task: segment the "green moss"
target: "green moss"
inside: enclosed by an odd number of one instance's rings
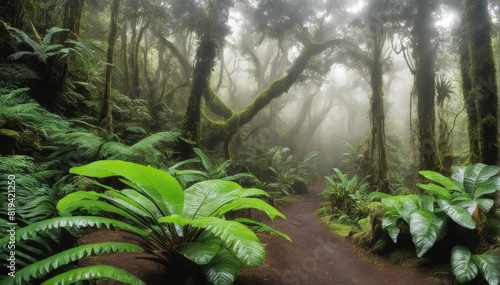
[[[351,225],[346,225],[341,223],[337,221],[331,221],[324,218],[321,218],[326,225],[332,232],[341,237],[348,237],[353,230],[353,226]]]
[[[0,129],[0,136],[4,136],[12,138],[17,138],[19,137],[19,133],[13,130],[7,129]]]

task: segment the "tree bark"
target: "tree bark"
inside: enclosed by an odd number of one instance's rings
[[[98,122],[99,126],[111,132],[113,131],[112,119],[111,100],[111,94],[112,90],[111,85],[112,72],[113,68],[112,68],[114,56],[114,50],[116,37],[118,29],[117,25],[117,21],[120,4],[121,0],[113,0],[112,5],[111,15],[110,22],[110,32],[108,40],[107,61],[105,82],[104,91],[102,99],[102,105],[100,114]]]
[[[470,77],[472,85],[471,94],[474,100],[477,114],[479,155],[480,162],[487,164],[496,165],[498,162],[499,151],[498,138],[498,100],[496,78],[491,39],[491,26],[487,0],[465,0],[465,19],[469,40],[470,68]]]
[[[467,116],[467,123],[469,147],[469,152],[468,163],[475,163],[479,162],[479,149],[478,132],[477,115],[474,97],[472,94],[472,84],[470,74],[470,57],[468,43],[469,43],[469,39],[465,21],[465,13],[458,32],[459,34],[458,38],[459,44],[459,58],[460,64],[462,92]]]
[[[383,68],[382,64],[383,48],[385,40],[385,32],[381,30],[373,33],[373,58],[371,64],[371,77],[370,84],[372,89],[371,108],[371,134],[372,136],[370,148],[370,159],[369,157],[371,168],[377,173],[372,173],[372,176],[376,184],[379,191],[389,193],[390,191],[388,160],[386,140],[385,129],[385,116],[384,103],[383,80]],[[377,153],[379,159],[375,160],[375,152]]]
[[[418,121],[419,155],[419,168],[430,170],[439,171],[440,167],[437,154],[435,132],[435,72],[436,48],[433,43],[435,41],[437,33],[432,15],[433,11],[433,1],[429,0],[419,0],[417,3],[417,12],[415,25],[417,69],[416,72],[416,91],[418,95],[418,103],[417,107]]]
[[[66,3],[63,23],[63,27],[70,30],[74,35],[78,36],[80,31],[81,18],[83,11],[84,0],[68,0]]]

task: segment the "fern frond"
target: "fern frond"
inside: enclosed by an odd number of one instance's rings
[[[42,53],[43,51],[43,47],[38,43],[32,39],[23,31],[19,29],[12,27],[8,27],[9,32],[19,41],[21,41],[27,43],[32,49],[35,53]]]
[[[243,266],[258,266],[262,264],[264,260],[264,247],[254,232],[242,224],[234,221],[224,220],[219,218],[213,217],[200,218],[191,220],[175,215],[160,218],[158,222],[173,223],[183,226],[188,225],[197,228],[206,229],[224,242],[229,250],[236,256]]]
[[[142,252],[145,250],[140,246],[128,243],[114,242],[105,242],[101,243],[83,245],[66,250],[34,263],[16,272],[16,276],[15,279],[17,283],[23,284],[27,283],[33,279],[41,278],[50,272],[63,266],[83,258],[95,255],[101,255],[113,253],[128,252]]]
[[[123,222],[108,218],[88,216],[78,216],[74,217],[58,217],[33,223],[22,228],[16,230],[16,242],[20,242],[22,240],[26,240],[36,236],[39,232],[45,232],[53,229],[62,228],[75,228],[94,227],[99,228],[104,227],[109,229],[114,228],[118,228],[141,236],[145,236],[149,233],[143,230]],[[10,236],[4,236],[0,241],[0,248],[5,248],[9,242]]]
[[[147,285],[143,281],[136,277],[132,274],[126,271],[113,266],[105,265],[94,265],[71,270],[62,274],[56,276],[42,283],[41,285],[61,285],[74,283],[80,281],[90,280],[97,279],[105,279],[107,278],[116,280],[131,285]]]
[[[53,36],[57,33],[65,32],[69,32],[69,30],[68,29],[64,29],[57,27],[52,27],[43,38],[43,42],[46,48],[48,46],[52,43],[52,40]]]

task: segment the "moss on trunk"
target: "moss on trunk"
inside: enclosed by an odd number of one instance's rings
[[[470,96],[474,99],[477,116],[477,131],[479,151],[479,160],[484,163],[493,165],[497,164],[499,155],[498,134],[498,100],[495,68],[491,40],[491,28],[490,17],[488,11],[488,1],[484,0],[465,0],[465,22],[467,26],[470,61],[470,77],[472,85]]]

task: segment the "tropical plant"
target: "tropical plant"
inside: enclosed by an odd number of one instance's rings
[[[83,51],[85,50],[85,46],[80,42],[68,39],[63,44],[57,43],[53,43],[53,40],[58,33],[68,33],[69,29],[63,29],[53,26],[41,40],[33,40],[23,31],[13,27],[9,27],[8,29],[15,38],[15,39],[28,45],[30,50],[21,50],[9,56],[9,59],[13,60],[17,60],[25,58],[28,59],[34,59],[38,62],[51,67],[52,68],[57,68],[64,64],[64,60],[73,54],[77,54],[81,56]]]
[[[490,211],[494,203],[492,196],[495,192],[500,191],[500,167],[480,163],[463,167],[453,167],[452,180],[436,172],[426,170],[418,172],[432,182],[425,184],[416,184],[427,192],[419,195],[414,194],[395,196],[379,193],[372,193],[370,198],[379,197],[386,211],[382,221],[382,228],[386,230],[393,241],[397,242],[400,231],[398,220],[404,220],[409,227],[410,233],[417,252],[417,256],[421,257],[434,246],[436,242],[447,236],[450,221],[465,229],[476,230],[476,234],[483,232],[481,228],[484,223],[485,213]],[[456,254],[463,254],[463,250],[458,250]],[[465,280],[463,276],[457,278]]]
[[[369,214],[368,201],[368,195],[367,191],[369,185],[367,181],[367,177],[360,179],[354,174],[351,179],[345,174],[341,172],[338,168],[334,168],[336,176],[332,177],[326,176],[325,178],[327,183],[326,187],[321,194],[321,199],[325,202],[324,210],[331,215],[338,217],[345,214],[354,220],[365,217]]]
[[[13,90],[0,89],[0,132],[5,136],[9,134],[14,138],[17,146],[26,149],[37,149],[41,148],[40,141],[47,139],[51,135],[61,131],[68,127],[68,123],[63,120],[58,116],[49,112],[28,96],[29,88],[20,88]],[[6,139],[4,149],[11,148],[8,144]]]
[[[272,190],[277,190],[287,195],[294,193],[302,194],[307,193],[309,180],[312,176],[316,175],[314,166],[319,156],[318,152],[311,152],[305,156],[302,162],[296,161],[289,148],[276,146],[269,150],[268,154],[270,157],[271,166],[268,168],[269,172],[269,177],[270,183],[265,183],[263,187]]]
[[[0,202],[0,217],[12,217],[15,221],[0,219],[0,230],[7,234],[12,226],[21,227],[27,226],[35,222],[45,220],[58,215],[56,204],[66,191],[72,190],[57,184],[51,185],[50,180],[60,172],[48,168],[48,163],[35,163],[33,158],[20,155],[14,155],[0,157],[0,177],[6,178],[0,181],[0,190],[4,193],[10,193],[16,196],[8,196]],[[43,259],[64,249],[68,243],[68,233],[62,230],[56,230],[41,234],[29,241],[10,244],[9,250],[0,249],[0,275],[7,276],[9,272],[10,261],[9,261],[11,249],[15,249],[15,256],[16,270],[22,270],[25,266]],[[8,214],[15,209],[15,217]],[[11,207],[14,201],[15,208]],[[14,192],[8,190],[14,188]]]
[[[99,128],[94,127],[90,131],[80,127],[73,127],[67,132],[60,132],[50,136],[50,140],[44,148],[52,152],[49,158],[56,160],[65,165],[71,166],[76,163],[81,164],[100,159],[107,159],[124,160],[151,165],[157,167],[161,166],[163,162],[171,157],[173,153],[168,146],[176,141],[179,135],[177,131],[161,132],[150,135],[131,145],[126,145],[118,141],[116,135],[106,132]]]
[[[193,183],[206,180],[217,179],[232,181],[245,180],[250,180],[254,182],[259,181],[256,177],[250,173],[237,173],[233,175],[228,175],[228,169],[231,165],[232,161],[227,159],[218,165],[214,165],[208,156],[199,148],[192,148],[198,157],[184,160],[177,163],[168,168],[168,173],[177,178],[183,187],[189,186]],[[197,166],[195,169],[188,167],[193,165]]]
[[[479,272],[483,275],[485,280],[491,285],[496,284],[500,284],[500,258],[490,253],[476,254],[472,254],[468,248],[463,246],[456,246],[452,249],[451,258],[451,269],[458,282],[461,284],[471,281],[478,276]]]
[[[85,166],[71,168],[70,173],[96,178],[118,177],[125,189],[119,190],[92,180],[94,184],[102,187],[105,192],[87,191],[78,191],[70,194],[60,200],[57,207],[63,216],[38,222],[17,230],[16,241],[26,240],[34,237],[41,232],[49,231],[55,228],[73,228],[96,227],[117,228],[140,236],[145,242],[144,248],[133,245],[112,243],[103,244],[93,244],[86,247],[77,247],[27,266],[24,271],[16,273],[16,277],[21,283],[31,279],[41,277],[62,265],[93,254],[129,251],[136,252],[145,250],[153,254],[170,269],[178,274],[183,273],[183,277],[201,274],[210,284],[231,284],[235,279],[241,266],[256,266],[262,264],[264,257],[264,246],[249,226],[256,226],[279,234],[288,239],[286,235],[250,219],[226,220],[223,216],[232,210],[247,209],[263,210],[272,220],[277,216],[284,218],[283,214],[257,197],[268,196],[265,191],[253,188],[243,189],[235,182],[219,180],[210,180],[197,183],[184,190],[174,178],[165,172],[151,167],[118,160],[95,161]],[[75,281],[90,278],[114,278],[119,276],[117,269],[109,270],[109,266],[97,266],[78,269],[58,275],[50,283],[70,277]],[[131,280],[129,284],[143,284],[132,276],[124,275]],[[9,240],[9,236],[0,240],[0,246],[5,247]],[[91,216],[69,216],[73,213],[87,213]],[[105,271],[110,273],[103,275]]]

